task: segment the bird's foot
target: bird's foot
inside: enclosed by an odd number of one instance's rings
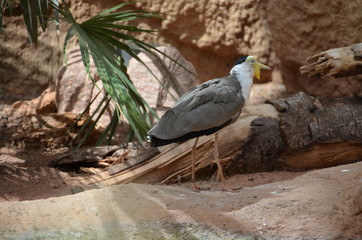
[[[216,176],[215,176],[217,180],[221,182],[222,191],[230,192],[235,193],[239,192],[238,190],[242,189],[240,188],[242,187],[236,188],[232,188],[226,185],[225,181],[225,177],[223,173],[222,167],[220,163],[221,162],[225,161],[225,162],[229,161],[230,157],[226,157],[228,158],[219,159],[219,161],[216,160],[212,161],[213,164],[217,164],[218,166],[217,173],[216,171]]]
[[[229,161],[231,158],[232,157],[228,157],[220,159],[216,160],[212,160],[211,163],[211,165],[217,165],[218,168],[214,176],[217,181],[222,181],[224,177],[222,166],[221,164],[229,162]]]

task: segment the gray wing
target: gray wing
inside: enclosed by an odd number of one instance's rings
[[[148,133],[149,135],[153,135],[158,138],[167,140],[179,137],[191,132],[205,130],[211,128],[220,126],[230,120],[234,118],[238,117],[244,104],[244,100],[241,93],[241,87],[237,80],[231,77],[227,77],[223,78],[210,80],[193,88],[179,99],[175,106],[164,114],[160,120]]]

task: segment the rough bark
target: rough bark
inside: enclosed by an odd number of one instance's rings
[[[246,172],[274,170],[279,168],[306,169],[332,166],[344,163],[362,160],[362,98],[358,97],[354,98],[315,98],[303,93],[300,93],[289,98],[267,101],[276,108],[280,119],[278,125],[269,120],[267,125],[263,124],[256,124],[262,119],[255,119],[251,125],[251,133],[249,137],[242,147],[242,150],[234,161],[229,164],[229,173],[241,173]]]
[[[278,111],[281,119],[280,124],[281,133],[289,149],[293,152],[299,152],[315,143],[326,143],[349,142],[362,143],[362,97],[348,98],[315,98],[302,93],[300,93],[290,98],[269,101]]]
[[[268,126],[252,123],[251,133],[248,139],[243,146],[242,151],[234,161],[230,163],[229,170],[230,173],[236,173],[265,170],[273,170],[279,168],[304,169],[326,167],[361,160],[362,158],[362,98],[358,97],[354,98],[314,98],[303,93],[299,93],[293,97],[269,101],[277,110],[280,120],[277,128],[274,123],[269,123]],[[256,122],[261,120],[259,118],[253,121]]]
[[[262,118],[257,118],[250,123],[250,133],[248,138],[241,146],[241,150],[230,163],[227,169],[229,174],[245,172],[268,171],[274,170],[279,165],[277,161],[277,156],[282,152],[285,147],[285,145],[279,131],[279,123],[278,119],[267,117],[260,117]]]

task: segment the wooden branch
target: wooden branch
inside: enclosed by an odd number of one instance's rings
[[[301,169],[324,167],[362,160],[362,98],[314,98],[303,93],[299,93],[293,97],[269,101],[269,104],[257,105],[246,107],[237,122],[219,131],[219,150],[221,158],[231,158],[223,162],[228,174],[263,171],[270,171],[282,168]],[[191,177],[191,149],[194,143],[193,139],[180,144],[173,144],[158,148],[160,154],[140,163],[136,166],[125,170],[110,177],[107,173],[95,175],[93,181],[108,184],[127,182],[159,183],[175,181],[180,177]],[[196,153],[197,163],[196,169],[210,172],[210,166],[213,156],[214,135],[200,137]]]
[[[328,50],[307,58],[307,64],[300,67],[301,74],[312,78],[315,77],[319,77],[326,78],[332,76],[337,78],[360,74],[362,73],[362,43],[356,44],[349,47],[336,48]]]

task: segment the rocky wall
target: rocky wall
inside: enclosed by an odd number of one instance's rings
[[[135,2],[135,8],[160,13],[165,19],[141,20],[132,23],[140,27],[158,29],[159,35],[137,35],[141,39],[159,45],[172,45],[178,49],[185,58],[195,66],[201,82],[212,78],[226,75],[237,59],[242,55],[254,55],[262,62],[272,67],[273,71],[262,73],[263,81],[279,81],[283,78],[289,92],[304,91],[311,95],[334,96],[353,96],[362,94],[361,75],[344,81],[337,79],[319,81],[304,79],[300,76],[299,68],[308,56],[313,55],[330,48],[345,46],[362,41],[362,4],[361,0],[343,1],[282,0],[278,1],[248,0],[241,1],[223,0],[201,0],[197,1],[185,0],[174,1],[164,0],[144,1]],[[5,30],[0,35],[0,101],[10,101],[37,96],[50,84],[54,83],[62,61],[59,50],[62,46],[64,36],[67,25],[62,23],[59,39],[53,27],[41,34],[39,47],[36,51],[28,42],[26,31],[19,12],[12,17],[5,19]],[[91,16],[122,2],[118,0],[99,1],[95,0],[70,0],[70,6],[75,18],[81,22]]]
[[[299,67],[304,64],[307,57],[317,54],[328,49],[349,46],[355,43],[362,42],[362,0],[349,1],[335,0],[334,1],[322,0],[315,1],[311,0],[283,0],[273,1],[269,0],[266,5],[267,11],[267,19],[269,26],[274,49],[281,63],[281,70],[284,82],[289,92],[305,91],[310,94],[318,96],[330,96],[334,97],[362,95],[362,75],[339,79],[331,77],[324,79],[310,79],[300,76]]]

